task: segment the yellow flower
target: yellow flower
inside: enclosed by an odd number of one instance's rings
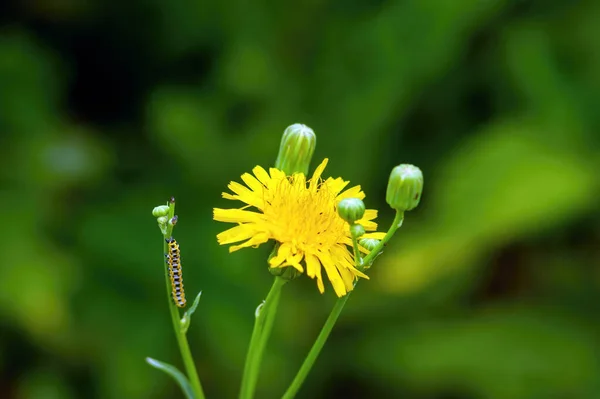
[[[238,223],[238,225],[217,235],[218,242],[222,245],[246,241],[230,247],[230,252],[246,247],[255,247],[272,239],[280,243],[277,254],[269,260],[270,267],[293,267],[303,273],[305,266],[308,277],[316,278],[319,290],[323,294],[324,288],[321,271],[322,266],[337,295],[341,297],[353,289],[355,279],[359,277],[369,278],[354,267],[354,257],[351,251],[352,243],[349,226],[338,214],[336,208],[341,199],[353,197],[362,199],[366,196],[358,185],[341,192],[349,183],[340,178],[320,179],[328,160],[326,158],[316,169],[311,179],[307,181],[303,173],[297,173],[290,177],[278,169],[270,168],[269,173],[257,165],[253,170],[254,176],[246,172],[241,177],[246,186],[232,181],[227,187],[235,194],[223,193],[223,198],[241,201],[247,205],[240,209],[214,209],[214,219],[221,222]],[[373,221],[377,215],[377,210],[366,210],[363,218],[357,221],[368,231],[376,230],[377,224]],[[383,238],[384,233],[368,233],[360,238]],[[256,211],[246,210],[250,207],[255,207]],[[365,248],[360,247],[361,251],[368,253]]]

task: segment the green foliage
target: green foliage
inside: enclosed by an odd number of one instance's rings
[[[186,399],[194,399],[195,397],[190,383],[184,375],[175,367],[169,364],[150,358],[146,358],[146,362],[153,367],[162,371],[163,371],[173,378],[180,387],[185,395]]]
[[[2,12],[7,25],[0,36],[0,196],[4,229],[0,275],[0,395],[18,398],[172,398],[181,395],[176,386],[141,361],[149,353],[173,363],[179,360],[165,299],[162,239],[149,209],[175,195],[179,220],[176,231],[188,293],[203,291],[202,312],[187,335],[208,397],[235,397],[256,308],[271,282],[266,263],[268,248],[231,254],[214,239],[222,227],[211,221],[212,207],[226,205],[220,196],[228,182],[257,165],[274,164],[283,130],[292,123],[306,123],[319,136],[312,167],[328,156],[330,173],[364,186],[367,208],[380,208],[379,221],[385,229],[394,216],[385,202],[385,189],[391,168],[403,162],[420,166],[427,182],[419,208],[407,214],[404,224],[350,300],[299,397],[336,397],[351,392],[360,397],[455,398],[590,398],[597,394],[600,285],[598,265],[599,230],[600,94],[600,2],[480,0],[360,2],[148,2],[106,3],[95,0],[86,2],[27,2]],[[286,285],[264,365],[257,397],[277,397],[290,382],[336,299],[330,291],[321,297],[305,277]]]

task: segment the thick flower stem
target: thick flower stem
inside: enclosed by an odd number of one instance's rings
[[[274,282],[261,309],[257,313],[249,347],[246,359],[240,392],[239,399],[252,399],[258,379],[263,354],[272,329],[281,293],[281,289],[287,280],[276,276]]]
[[[350,292],[343,297],[338,299],[334,306],[316,340],[295,377],[288,389],[282,397],[282,399],[293,399],[302,385],[320,353],[349,297],[351,293]],[[392,225],[379,245],[363,258],[360,264],[363,267],[369,264],[381,251],[386,244],[391,238],[402,223],[404,215],[403,212],[397,212]],[[358,259],[355,263],[359,264]]]

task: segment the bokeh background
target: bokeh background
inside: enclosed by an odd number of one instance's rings
[[[203,297],[188,334],[205,389],[211,398],[235,398],[255,309],[272,282],[265,266],[268,247],[231,253],[216,244],[215,234],[228,226],[211,221],[213,207],[230,205],[219,196],[228,183],[257,164],[272,166],[284,127],[299,121],[313,127],[319,138],[313,165],[329,156],[328,173],[364,186],[368,207],[380,209],[380,224],[386,228],[394,215],[384,202],[387,174],[397,163],[414,163],[424,170],[426,184],[421,206],[407,216],[404,226],[373,269],[371,281],[359,284],[299,397],[305,398],[524,399],[600,398],[600,212],[598,207],[600,152],[600,2],[559,0],[310,0],[299,3],[268,1],[143,1],[13,0],[0,4],[0,206],[2,210],[0,282],[0,397],[9,399],[132,398],[180,398],[179,388],[164,374],[143,362],[147,355],[181,366],[166,306],[161,236],[150,210],[175,195],[180,218],[175,234],[182,246],[185,282],[189,297],[202,289]],[[331,287],[320,296],[312,280],[302,277],[286,287],[259,386],[258,398],[278,398],[295,374],[335,300]]]

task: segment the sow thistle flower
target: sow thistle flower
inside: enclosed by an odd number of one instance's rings
[[[346,197],[364,199],[365,195],[358,185],[343,191],[349,183],[341,178],[320,178],[329,160],[325,158],[308,181],[304,173],[295,173],[288,177],[282,170],[270,167],[269,172],[257,165],[252,171],[253,175],[245,172],[241,177],[245,185],[233,181],[227,186],[233,193],[222,193],[225,199],[238,200],[248,205],[238,209],[214,209],[214,220],[239,224],[217,235],[218,242],[222,245],[243,242],[229,247],[230,253],[246,247],[256,247],[272,239],[279,244],[276,252],[269,260],[269,267],[274,268],[292,267],[316,280],[319,292],[325,292],[321,268],[323,268],[337,295],[341,297],[353,289],[355,280],[359,277],[369,279],[366,275],[356,268],[352,248],[352,240],[349,224],[337,214],[337,204]],[[374,220],[377,216],[377,210],[367,209],[362,217],[355,222],[373,233],[365,233],[361,238],[383,239],[384,233],[376,233],[377,225]],[[370,253],[365,247],[359,246],[361,252]]]
[[[221,194],[225,199],[240,201],[244,204],[236,209],[214,208],[214,220],[237,224],[216,236],[221,245],[232,244],[228,251],[232,252],[247,247],[255,247],[272,240],[275,244],[267,261],[270,273],[276,276],[266,298],[254,311],[255,320],[245,362],[239,397],[243,399],[252,399],[258,382],[261,362],[274,322],[282,289],[286,282],[304,273],[316,281],[319,292],[324,293],[323,270],[339,298],[294,379],[282,397],[288,399],[295,397],[322,349],[359,277],[368,279],[367,271],[402,224],[405,213],[418,206],[423,188],[423,174],[416,166],[405,164],[397,165],[390,174],[386,194],[386,201],[395,212],[394,220],[385,234],[377,232],[376,210],[366,208],[362,200],[366,197],[359,185],[347,189],[349,182],[339,178],[321,178],[329,159],[324,159],[311,176],[307,176],[316,145],[316,135],[310,127],[297,123],[290,126],[284,131],[275,165],[267,171],[259,166],[241,176],[243,184],[233,181],[227,186],[231,192]],[[175,211],[175,200],[172,196],[168,204],[155,207],[152,212],[162,234],[163,251],[167,257],[167,267],[163,262],[172,323],[185,367],[185,375],[173,366],[150,358],[145,359],[150,365],[165,372],[175,379],[187,397],[205,398],[186,336],[191,317],[199,303],[200,293],[182,318],[178,308],[185,303],[178,295],[173,295],[174,273],[178,273],[181,284],[181,266],[178,246],[173,237],[173,230],[177,222]]]

